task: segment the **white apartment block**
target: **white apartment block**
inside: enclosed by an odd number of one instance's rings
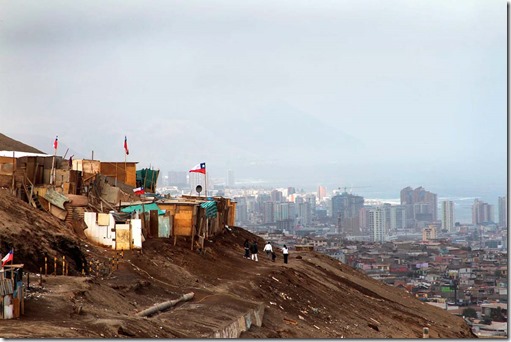
[[[446,200],[442,202],[442,224],[441,229],[450,232],[454,229],[454,225],[455,221],[454,216],[454,203],[451,201]]]
[[[368,218],[367,222],[369,230],[372,234],[373,240],[375,242],[384,242],[386,234],[385,228],[386,216],[386,210],[382,207],[375,207],[368,209],[367,214]]]

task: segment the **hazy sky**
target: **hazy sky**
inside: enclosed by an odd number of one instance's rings
[[[445,196],[466,193],[483,197],[485,192],[504,196],[507,188],[507,168],[506,1],[437,0],[419,1],[410,0],[258,1],[93,1],[1,0],[0,5],[0,132],[51,154],[54,135],[60,136],[59,153],[89,158],[124,161],[123,141],[126,134],[130,150],[128,161],[138,161],[139,168],[152,166],[163,171],[187,170],[199,162],[206,162],[210,177],[223,178],[231,168],[237,179],[254,179],[279,185],[315,189],[317,185],[367,187],[375,193],[395,189],[396,197],[403,186],[421,186]]]

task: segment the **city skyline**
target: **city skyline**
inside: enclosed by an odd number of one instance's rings
[[[185,170],[205,160],[211,177],[219,178],[234,170],[237,180],[279,186],[299,185],[307,189],[367,186],[363,191],[377,198],[408,186],[423,186],[438,194],[480,197],[492,202],[507,191],[506,70],[507,36],[506,3],[482,0],[410,2],[405,0],[373,1],[319,1],[312,3],[305,1],[218,1],[213,4],[201,1],[124,1],[120,7],[117,2],[88,0],[64,3],[51,0],[24,5],[20,2],[0,1],[5,18],[0,25],[0,68],[4,81],[0,86],[0,113],[2,133],[51,154],[54,137],[58,135],[60,156],[68,149],[73,158],[94,158],[119,162],[124,160],[123,142],[126,135],[131,150],[127,161],[137,161],[140,168],[152,166],[163,171]]]
[[[364,207],[386,204],[393,205],[403,205],[402,201],[407,199],[392,196],[375,198],[367,195],[362,191],[354,191],[348,187],[331,189],[319,185],[316,190],[308,191],[299,186],[278,187],[264,186],[228,186],[225,182],[215,183],[208,180],[210,185],[209,194],[234,197],[247,193],[253,195],[272,194],[272,198],[282,190],[286,195],[291,188],[292,196],[286,196],[286,201],[294,202],[306,200],[312,196],[320,203],[325,199],[329,201],[335,201],[341,195],[347,194],[349,196],[360,197],[364,199]],[[408,186],[399,191],[416,192],[415,197],[426,196],[423,200],[419,200],[419,207],[417,212],[423,216],[420,220],[428,220],[441,222],[443,228],[444,222],[452,229],[454,223],[473,224],[473,211],[474,205],[485,198],[477,197],[448,197],[432,193],[420,186],[414,190]],[[169,171],[166,183],[171,178],[177,182],[160,184],[160,189],[165,192],[168,187],[175,186],[188,194],[194,193],[195,186],[204,182],[204,178],[196,177],[184,171],[180,172]],[[491,199],[487,201],[490,205],[492,213],[492,221],[503,226],[507,225],[507,205],[506,196]],[[408,215],[413,217],[410,211],[416,209],[408,208]],[[391,217],[395,220],[396,213],[392,213]],[[430,213],[430,217],[424,217],[425,213]],[[233,170],[228,173],[233,177]],[[190,177],[189,183],[185,178]],[[447,203],[448,209],[443,207]],[[433,196],[430,200],[427,196]],[[279,202],[284,199],[280,197]]]

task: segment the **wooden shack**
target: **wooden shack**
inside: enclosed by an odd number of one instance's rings
[[[0,318],[7,319],[19,318],[24,312],[24,298],[25,294],[22,278],[23,280],[23,264],[8,264],[0,269]]]
[[[10,188],[14,183],[14,174],[16,159],[12,157],[8,157],[0,156],[0,187],[8,187]]]
[[[226,226],[234,226],[235,214],[235,203],[228,198],[218,197],[211,198],[192,196],[183,196],[178,199],[159,201],[157,207],[170,213],[172,231],[171,235],[174,237],[174,244],[179,236],[191,237],[192,250],[195,237],[202,248],[205,239],[223,232]],[[208,210],[202,206],[205,203],[211,203],[213,201],[216,211],[214,216],[207,216]]]
[[[105,176],[111,177],[116,179],[120,182],[122,182],[133,187],[136,187],[136,166],[138,162],[100,162],[100,173]]]

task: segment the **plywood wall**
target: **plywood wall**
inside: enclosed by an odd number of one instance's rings
[[[102,175],[117,178],[117,180],[131,186],[136,187],[136,162],[126,162],[128,163],[120,162],[100,162],[100,172]]]

